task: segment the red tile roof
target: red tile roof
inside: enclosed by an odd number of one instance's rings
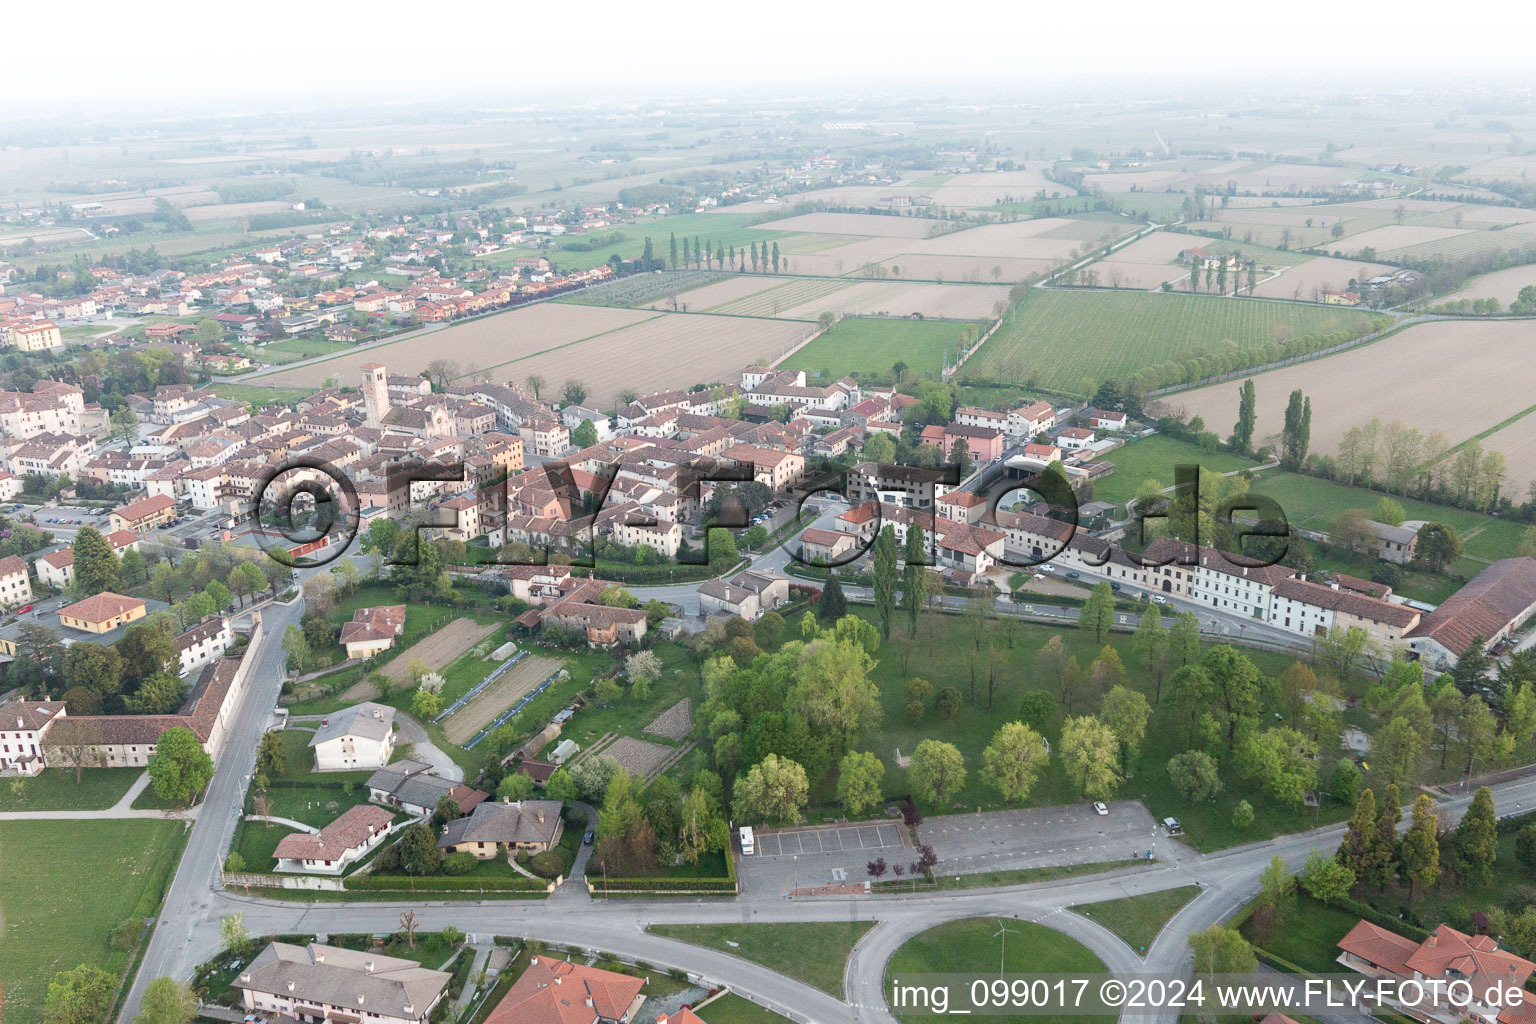
[[[146,600],[105,591],[63,608],[59,609],[58,615],[80,619],[94,623],[100,623],[146,606]]]
[[[592,1024],[599,1016],[608,1020],[622,1020],[646,983],[644,979],[546,957],[533,957],[521,976],[487,1018],[485,1024]]]

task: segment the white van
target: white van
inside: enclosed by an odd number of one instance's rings
[[[739,836],[741,852],[743,856],[753,855],[755,851],[755,842],[753,830],[750,826],[742,826],[739,831]]]

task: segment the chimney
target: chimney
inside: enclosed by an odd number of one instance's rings
[[[325,963],[325,953],[323,949],[317,947],[314,951],[314,959],[316,963]]]
[[[590,996],[585,999],[585,1005],[589,1008],[594,1008],[594,1001]]]
[[[292,980],[287,983],[287,989],[291,994],[295,989],[295,984]]]
[[[542,809],[537,812],[537,819],[540,824],[545,823],[545,813]]]
[[[370,960],[365,963],[365,971],[370,974],[375,971],[375,961]]]
[[[356,998],[357,1003],[358,1007],[363,1005],[365,1001],[365,997],[363,994],[359,993]]]

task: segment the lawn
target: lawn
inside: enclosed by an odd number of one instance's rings
[[[1172,486],[1175,480],[1175,466],[1194,465],[1211,472],[1224,473],[1246,469],[1258,464],[1254,460],[1224,451],[1209,451],[1195,444],[1157,433],[1145,438],[1136,439],[1096,460],[1113,464],[1116,471],[1094,483],[1094,499],[1122,506],[1132,498],[1145,480],[1155,479],[1165,486]]]
[[[0,781],[0,811],[100,810],[112,807],[120,800],[143,773],[141,768],[85,768],[77,785],[74,769],[47,769],[35,778],[21,780],[21,794],[15,790],[16,778]]]
[[[728,993],[711,1001],[699,1011],[701,1018],[707,1020],[709,1024],[789,1024],[788,1019],[733,993]]]
[[[917,321],[895,318],[844,317],[826,332],[793,354],[779,366],[784,369],[802,369],[820,382],[828,383],[855,372],[867,375],[888,375],[896,362],[903,362],[917,374],[937,375],[958,344],[961,333],[967,325],[957,321]]]
[[[885,975],[885,991],[890,995],[893,983],[904,975],[951,974],[965,976],[990,975],[994,965],[1001,965],[1005,974],[1078,974],[1103,973],[1106,969],[1102,961],[1078,941],[1044,926],[1012,918],[986,918],[956,919],[923,932],[906,941],[889,959]],[[1029,1020],[1111,1024],[1116,1015],[1078,1015],[1030,1015]],[[894,1011],[904,1021],[942,1021],[945,1016],[920,1014],[910,1007]],[[958,977],[951,986],[951,1010],[962,1005],[954,1000],[968,997],[969,986]]]
[[[1251,915],[1241,926],[1241,931],[1254,944],[1307,971],[1322,974],[1337,972],[1337,942],[1359,921],[1358,917],[1299,893],[1283,899],[1277,905],[1272,926],[1261,928]]]
[[[1294,336],[1341,333],[1344,337],[1368,333],[1376,317],[1356,310],[1260,300],[1136,292],[1031,289],[1006,315],[1004,325],[966,364],[960,376],[981,382],[1028,383],[1082,396],[1091,395],[1102,380],[1127,378],[1138,371],[1172,360],[1183,360],[1220,349],[1229,341],[1257,362],[1268,345]]]
[[[1338,515],[1350,509],[1364,509],[1369,517],[1385,493],[1295,473],[1268,471],[1260,474],[1250,488],[1251,493],[1268,495],[1277,501],[1292,524],[1307,529],[1326,531]],[[1403,507],[1407,520],[1438,521],[1450,526],[1463,535],[1498,521],[1479,513],[1392,495],[1393,500]],[[1490,557],[1500,535],[1497,531],[1487,543],[1478,547],[1484,557]]]
[[[867,921],[808,923],[704,925],[651,925],[648,930],[656,934],[738,956],[815,987],[838,998],[844,998],[844,966],[853,948],[874,923]]]
[[[1124,940],[1134,950],[1144,957],[1147,950],[1169,920],[1201,891],[1199,886],[1190,885],[1161,891],[1125,897],[1119,899],[1075,906],[1073,911],[1096,921]]]
[[[118,975],[128,967],[132,952],[110,948],[109,936],[126,919],[154,916],[180,856],[185,827],[182,822],[136,819],[92,821],[9,821],[0,832],[0,944],[0,984],[4,988],[6,1021],[33,1024],[43,1019],[43,1000],[49,982],[56,973],[86,962]]]
[[[249,384],[214,384],[213,389],[216,396],[221,398],[264,406],[269,405],[290,405],[312,394],[312,389],[292,387],[273,387]]]

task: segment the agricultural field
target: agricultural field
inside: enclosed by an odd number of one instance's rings
[[[531,655],[506,672],[493,684],[474,698],[471,702],[444,721],[444,731],[449,741],[462,746],[501,713],[532,690],[561,667],[559,662]]]
[[[654,253],[663,259],[669,256],[669,239],[675,234],[680,242],[686,236],[691,246],[695,239],[712,249],[717,246],[734,247],[739,250],[748,248],[752,243],[778,240],[782,244],[795,233],[749,225],[750,214],[738,205],[727,212],[678,215],[647,220],[631,225],[622,225],[596,232],[603,237],[618,232],[624,236],[622,241],[586,250],[567,247],[588,244],[582,235],[564,235],[552,248],[538,250],[536,254],[543,256],[562,269],[579,270],[603,265],[614,253],[626,259],[642,256],[646,237],[651,239]],[[486,257],[487,265],[498,268],[513,266],[517,259],[533,254],[527,249],[513,249]]]
[[[92,820],[7,822],[0,832],[0,986],[4,992],[6,1021],[21,1024],[39,1024],[44,1018],[44,997],[54,974],[86,962],[114,974],[123,974],[130,962],[130,952],[111,948],[110,935],[124,920],[155,916],[180,854],[185,823],[155,819]]]
[[[896,361],[905,362],[914,372],[937,374],[944,364],[945,356],[955,351],[964,325],[954,322],[848,317],[779,364],[782,369],[802,369],[819,382],[828,383],[851,373],[888,374]]]
[[[792,233],[806,232],[820,234],[849,235],[911,239],[922,239],[930,237],[936,229],[943,230],[943,221],[913,216],[889,216],[873,214],[811,213],[763,223],[759,226],[764,229]]]
[[[1391,272],[1394,268],[1382,264],[1350,261],[1328,257],[1317,257],[1287,268],[1280,273],[1258,283],[1254,295],[1261,297],[1320,301],[1322,291],[1347,290],[1351,282],[1365,281],[1380,274]]]
[[[904,283],[900,282],[860,282],[831,293],[824,298],[812,300],[783,310],[779,315],[783,318],[813,320],[824,310],[830,310],[840,316],[881,315],[907,316],[916,313],[926,318],[979,320],[996,318],[1000,303],[1004,309],[1009,299],[1009,288],[997,285]]]
[[[434,359],[450,358],[464,367],[487,369],[541,353],[561,349],[655,317],[652,312],[552,303],[536,303],[529,306],[435,330],[430,330],[363,352],[342,355],[297,368],[267,373],[253,379],[265,384],[284,384],[317,388],[333,375],[349,385],[361,380],[359,367],[368,362],[385,363],[394,374],[417,375]]]
[[[1493,298],[1498,300],[1506,306],[1515,301],[1521,289],[1528,286],[1536,285],[1536,264],[1508,268],[1478,277],[1457,292],[1432,300],[1427,304],[1434,305],[1444,302]]]
[[[1536,414],[1528,414],[1482,439],[1484,450],[1494,450],[1503,453],[1506,459],[1508,478],[1515,486],[1511,494],[1517,499],[1522,496],[1523,487],[1536,479]]]
[[[472,368],[497,381],[519,380],[534,372],[556,382],[575,377],[586,385],[591,403],[607,405],[626,387],[645,392],[724,379],[745,364],[773,361],[818,329],[814,325],[787,321],[665,313],[559,303],[541,303],[420,335],[361,352],[255,377],[261,383],[319,386],[332,375],[345,382],[356,382],[363,362],[384,362],[393,373],[418,373],[434,359],[452,358],[467,377]]]
[[[1229,340],[1241,350],[1253,351],[1293,336],[1339,332],[1364,333],[1373,323],[1370,315],[1356,310],[1175,294],[1034,289],[1006,315],[1004,325],[961,369],[963,379],[1034,384],[1077,394],[1091,394],[1102,380],[1127,377],[1141,369],[1217,348]]]
[[[754,363],[770,364],[819,330],[817,325],[794,321],[669,313],[576,345],[495,366],[491,379],[520,379],[535,372],[554,382],[576,377],[588,388],[588,403],[601,408],[610,405],[621,391],[632,388],[640,393],[734,379],[741,367]]]
[[[1529,386],[1508,368],[1522,364],[1529,347],[1529,326],[1516,321],[1468,321],[1420,323],[1380,342],[1257,375],[1257,439],[1279,433],[1289,393],[1298,387],[1312,399],[1311,447],[1315,452],[1334,453],[1344,432],[1377,416],[1385,423],[1398,420],[1427,434],[1438,429],[1456,444],[1524,412],[1533,402]],[[1164,403],[1203,417],[1219,431],[1236,420],[1239,383],[1235,381],[1169,396]],[[1511,470],[1510,483],[1522,493],[1531,476],[1517,478]]]
[[[738,275],[675,294],[676,306],[672,297],[666,296],[644,304],[648,308],[667,311],[716,312],[720,307],[787,283],[790,279],[780,277],[752,275]]]
[[[394,684],[399,685],[407,681],[410,663],[420,660],[430,671],[439,671],[498,628],[494,623],[478,623],[470,618],[459,618],[438,629],[396,654],[381,671]],[[370,693],[348,693],[349,697],[360,700],[369,699]]]
[[[787,310],[802,308],[808,304],[815,304],[821,299],[851,286],[850,282],[830,279],[790,279],[770,278],[765,280],[775,282],[766,288],[755,290],[735,300],[727,300],[708,308],[706,312],[742,316],[778,317]],[[804,319],[815,319],[820,310]]]
[[[1353,255],[1368,247],[1387,257],[1401,250],[1440,243],[1467,233],[1470,229],[1399,224],[1391,224],[1352,235],[1333,243],[1331,247],[1348,255]]]

